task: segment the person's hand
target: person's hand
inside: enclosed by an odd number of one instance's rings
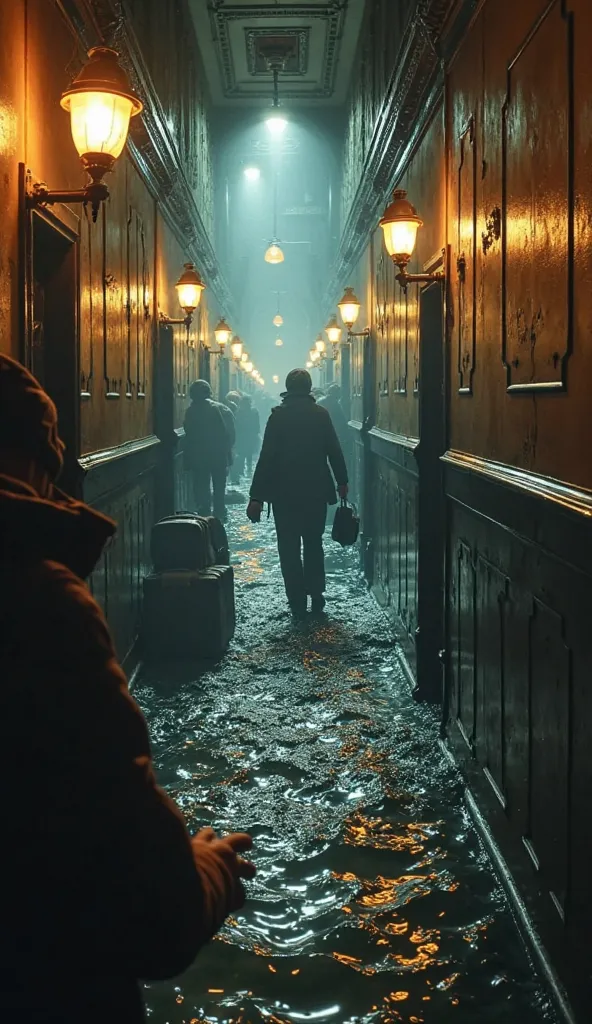
[[[348,494],[348,484],[343,484],[338,486],[338,494],[341,499],[346,499]]]
[[[214,858],[218,862],[227,883],[224,899],[225,908],[224,917],[243,906],[245,901],[245,892],[242,880],[252,880],[257,872],[255,866],[239,855],[252,849],[252,837],[245,833],[234,833],[219,839],[212,828],[207,828],[200,831],[191,841],[196,861],[200,864],[200,854],[206,859]],[[207,865],[203,863],[203,867],[207,870]]]
[[[247,509],[247,518],[253,523],[258,523],[260,522],[263,505],[261,502],[254,499],[250,499]]]

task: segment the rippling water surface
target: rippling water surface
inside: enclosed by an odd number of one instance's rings
[[[428,709],[415,704],[397,658],[389,625],[372,600],[357,569],[357,551],[342,551],[328,539],[328,619],[294,627],[287,615],[274,544],[273,522],[250,526],[242,508],[231,513],[230,533],[237,581],[238,636],[223,662],[215,667],[176,666],[167,670],[147,670],[134,693],[148,717],[159,778],[180,804],[192,829],[208,824],[221,831],[248,830],[253,836],[258,876],[249,888],[249,902],[179,980],[145,986],[146,1006],[152,1024],[298,1024],[302,1022],[345,1024],[461,1024],[528,1024],[555,1019],[515,929],[511,914],[465,811],[459,778],[437,747],[437,723]]]

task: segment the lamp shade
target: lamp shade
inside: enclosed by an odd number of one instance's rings
[[[312,348],[309,353],[310,359],[314,364],[320,360],[320,353],[315,349],[317,348]]]
[[[232,336],[232,332],[224,318],[221,318],[214,330],[214,335],[219,348],[224,349]]]
[[[97,46],[88,51],[89,59],[68,90],[61,95],[61,106],[70,113],[71,129],[74,144],[84,165],[93,178],[99,178],[106,170],[111,170],[114,162],[121,153],[126,143],[131,118],[141,112],[143,105],[132,89],[125,72],[119,63],[117,52],[107,47]]]
[[[251,374],[253,370],[253,363],[250,361],[246,361],[243,365],[242,363],[242,368],[246,373]]]
[[[205,286],[202,281],[199,274],[192,263],[184,263],[184,270],[175,286],[177,291],[180,306],[184,309],[187,314],[191,313],[198,307]]]
[[[266,251],[264,257],[265,261],[271,264],[278,264],[284,261],[284,254],[278,243],[274,241],[270,245]]]
[[[274,384],[278,384],[279,382],[279,377],[278,375],[274,375],[272,379]]]
[[[349,330],[353,326],[357,319],[360,311],[361,305],[354,292],[351,287],[347,287],[341,300],[338,305],[343,322]]]
[[[243,351],[243,346],[242,342],[239,337],[235,335],[231,345],[231,350],[232,358],[236,360],[240,362]]]
[[[396,264],[407,265],[415,247],[417,230],[424,223],[418,216],[415,208],[406,197],[406,190],[395,189],[391,203],[386,209],[380,223],[383,232],[386,249]]]
[[[240,360],[241,365],[249,361],[249,356],[247,352],[243,351],[241,355]]]
[[[273,325],[277,327],[282,326],[284,322],[282,316],[278,313],[273,319]]]
[[[329,342],[334,345],[339,343],[341,336],[342,330],[337,321],[336,317],[332,316],[325,328],[325,329]]]
[[[275,342],[275,346],[278,347],[282,347],[283,345],[284,344],[282,339],[278,337]]]
[[[318,353],[321,355],[325,352],[326,345],[320,333],[319,334],[315,342],[315,347]]]

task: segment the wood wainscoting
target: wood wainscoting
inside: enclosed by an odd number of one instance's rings
[[[150,532],[155,519],[156,485],[161,454],[159,439],[154,435],[82,457],[79,461],[86,472],[84,483],[84,500],[117,522],[117,533],[107,546],[99,563],[89,582],[91,591],[102,606],[109,623],[118,656],[128,669],[133,665],[135,643],[140,622],[143,577],[151,571],[150,546]]]
[[[478,797],[498,843],[527,902],[530,913],[569,992],[583,997],[590,992],[586,942],[592,908],[592,889],[586,853],[591,848],[592,832],[589,805],[591,774],[589,723],[592,719],[592,647],[590,643],[590,595],[592,587],[592,494],[541,476],[452,451],[443,456],[449,516],[447,588],[449,622],[447,659],[448,740]]]

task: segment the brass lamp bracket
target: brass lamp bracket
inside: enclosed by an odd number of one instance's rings
[[[444,261],[445,254],[445,250],[440,250],[426,262],[421,273],[408,273],[406,268],[409,261],[409,257],[397,256],[393,256],[393,261],[399,269],[396,279],[405,291],[408,284],[415,283],[426,283],[439,282],[444,283],[446,279],[446,274],[444,270],[432,270],[429,268],[437,266]]]
[[[66,204],[81,203],[85,206],[91,205],[93,222],[96,222],[101,203],[109,197],[108,187],[103,182],[90,181],[85,188],[77,190],[50,190],[44,182],[36,182],[26,194],[26,203],[29,208],[33,208],[60,203]]]
[[[363,337],[369,337],[371,332],[370,327],[366,327],[363,331],[357,332],[348,329],[348,338]]]
[[[192,313],[183,318],[172,318],[162,311],[159,311],[159,322],[164,326],[185,325],[188,331],[193,321]]]

